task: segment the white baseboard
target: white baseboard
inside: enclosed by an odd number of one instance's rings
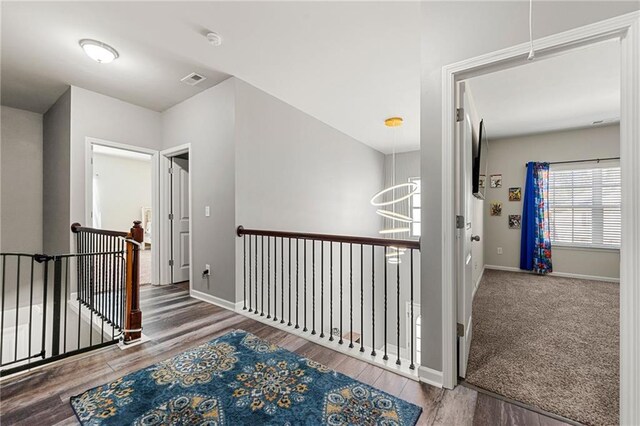
[[[241,310],[243,306],[243,301],[236,302],[236,303],[202,292],[192,289],[190,289],[190,296],[192,297],[223,308],[235,311]]]
[[[443,373],[440,371],[434,370],[430,368],[422,366],[419,366],[418,370],[418,374],[420,381],[437,387],[442,388],[443,386]]]
[[[552,276],[563,277],[580,279],[619,283],[621,279],[617,278],[588,275],[562,272],[554,272],[547,275]],[[485,269],[489,269],[522,273],[527,273],[534,274],[534,272],[529,271],[514,267],[495,265],[485,265]]]

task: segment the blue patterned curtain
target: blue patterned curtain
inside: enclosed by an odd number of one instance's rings
[[[550,229],[549,223],[548,194],[549,163],[528,162],[527,167],[527,172],[523,210],[521,240],[520,269],[533,271],[539,274],[544,274],[552,272]]]

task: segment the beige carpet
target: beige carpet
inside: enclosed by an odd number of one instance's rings
[[[582,423],[593,425],[618,425],[619,401],[619,284],[612,283],[487,270],[477,291],[473,304],[473,336],[466,380],[471,384]]]

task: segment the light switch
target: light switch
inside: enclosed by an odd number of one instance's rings
[[[210,216],[210,206],[205,206],[205,216],[208,217]]]

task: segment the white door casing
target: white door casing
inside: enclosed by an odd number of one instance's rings
[[[636,262],[640,255],[640,148],[637,143],[640,138],[640,12],[633,12],[620,16],[535,40],[533,44],[537,59],[556,55],[568,50],[607,39],[619,39],[621,44],[621,106],[620,137],[623,198],[629,201],[622,204],[622,230],[620,296],[620,424],[640,424],[640,371],[637,367],[637,361],[640,357],[640,334],[638,330],[640,315],[640,288],[636,284],[640,279],[640,263]],[[442,241],[442,386],[452,389],[457,383],[456,328],[457,308],[455,276],[456,272],[456,246],[450,235],[455,229],[455,109],[457,81],[525,63],[530,49],[529,42],[528,42],[445,66],[442,70],[442,137],[443,141],[442,158],[442,226],[444,230]]]
[[[190,220],[189,199],[189,160],[176,157],[172,157],[171,189],[172,257],[172,283],[182,282],[189,280],[190,258],[190,241],[189,224]]]
[[[473,292],[472,269],[472,216],[473,212],[472,195],[472,122],[469,112],[469,104],[465,90],[464,83],[460,82],[458,93],[458,108],[462,108],[461,120],[457,124],[457,159],[459,172],[456,187],[456,215],[462,219],[456,234],[456,243],[458,258],[464,260],[457,263],[457,322],[459,331],[458,360],[458,375],[465,378],[472,333],[472,300]]]

